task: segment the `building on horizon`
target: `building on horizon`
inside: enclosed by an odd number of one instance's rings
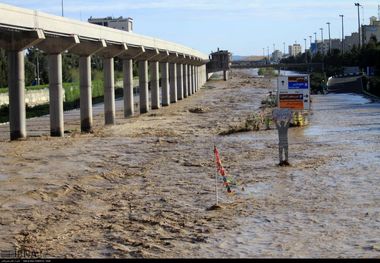
[[[281,51],[277,50],[275,50],[272,54],[271,60],[276,63],[280,62],[280,61],[283,57],[283,53]]]
[[[289,56],[296,56],[302,53],[302,48],[300,44],[292,44],[294,45],[290,45],[289,48]]]
[[[369,43],[372,37],[376,37],[377,41],[379,41],[380,39],[380,21],[374,16],[370,18],[370,24],[368,25],[362,25],[361,30],[362,28],[362,44],[364,44],[364,45]]]
[[[94,18],[91,16],[88,20],[88,22],[94,24],[112,28],[129,32],[133,32],[133,19],[129,17],[127,18],[123,18],[122,16],[118,18],[107,17],[105,18]]]

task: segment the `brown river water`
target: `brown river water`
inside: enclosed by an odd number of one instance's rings
[[[22,251],[43,258],[238,258],[380,258],[380,103],[355,94],[314,95],[308,127],[292,128],[289,132],[289,149],[290,167],[278,167],[278,138],[276,129],[239,133],[223,136],[217,135],[259,109],[262,100],[274,87],[271,79],[253,77],[249,70],[232,71],[232,79],[226,82],[218,80],[210,81],[195,95],[168,107],[124,120],[120,109],[117,113],[117,126],[102,127],[101,106],[95,107],[95,133],[88,135],[80,135],[78,111],[67,112],[65,116],[65,128],[70,132],[63,138],[48,137],[48,118],[44,117],[28,120],[29,137],[26,141],[8,142],[8,125],[0,125],[0,249],[3,258],[8,251]],[[214,144],[218,147],[224,167],[237,181],[234,195],[227,195],[220,182],[221,209],[208,211],[215,202],[215,168],[213,152]],[[195,108],[203,109],[202,113],[190,113]]]

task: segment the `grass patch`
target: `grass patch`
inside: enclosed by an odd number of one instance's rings
[[[267,130],[271,128],[270,127],[272,120],[270,112],[270,110],[265,110],[259,113],[253,113],[253,114],[246,117],[245,120],[241,121],[239,124],[235,125],[230,125],[228,129],[219,133],[219,135],[224,136],[233,134],[237,133],[255,131],[260,131],[258,130],[263,129]]]

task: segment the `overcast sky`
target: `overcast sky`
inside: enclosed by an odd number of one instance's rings
[[[197,49],[207,54],[219,48],[230,50],[235,55],[262,55],[264,47],[266,52],[268,45],[271,53],[275,44],[276,49],[283,51],[283,41],[287,46],[296,42],[304,46],[305,37],[309,46],[309,36],[315,37],[313,32],[317,32],[317,38],[321,39],[321,27],[325,28],[323,34],[325,39],[328,38],[327,22],[331,22],[331,38],[341,38],[341,21],[340,14],[344,15],[344,25],[346,35],[358,30],[357,7],[354,6],[355,1],[345,0],[274,0],[136,0],[64,0],[64,16],[70,18],[85,21],[91,16],[95,17],[118,16],[130,17],[134,18],[134,32],[141,34],[179,43]],[[4,3],[57,15],[61,15],[61,0],[0,0],[0,3]],[[364,6],[360,10],[361,20],[368,24],[370,16],[378,16],[378,5],[380,1],[358,1]]]

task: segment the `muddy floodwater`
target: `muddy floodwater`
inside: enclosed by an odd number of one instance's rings
[[[27,121],[31,136],[27,141],[9,142],[6,124],[1,126],[0,159],[0,251],[26,251],[39,257],[58,258],[141,258],[228,258],[232,257],[253,258],[311,257],[316,258],[380,258],[380,103],[359,95],[351,94],[313,95],[309,126],[289,129],[289,167],[278,167],[278,135],[275,129],[236,133],[226,136],[217,135],[235,123],[241,122],[250,114],[257,112],[268,92],[274,90],[273,80],[253,77],[253,70],[232,71],[232,79],[226,82],[218,80],[210,81],[196,94],[169,107],[124,120],[120,109],[117,113],[117,125],[103,128],[101,110],[95,117],[95,133],[88,135],[79,134],[78,110],[66,113],[65,129],[69,131],[64,138],[49,138],[47,117]],[[218,147],[224,167],[237,181],[234,195],[227,195],[220,181],[218,185],[222,209],[207,211],[215,202],[215,168],[213,152],[214,144]]]

